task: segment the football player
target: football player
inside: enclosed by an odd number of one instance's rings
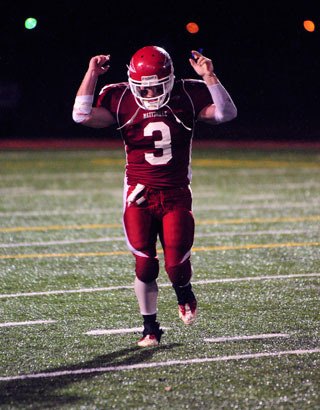
[[[216,124],[232,120],[237,116],[237,109],[230,96],[215,74],[212,61],[194,49],[189,62],[200,79],[176,79],[172,59],[166,50],[157,46],[145,46],[134,53],[128,67],[128,81],[105,85],[101,90],[93,107],[97,78],[108,71],[110,55],[99,55],[92,57],[76,96],[72,116],[76,123],[95,128],[103,128],[116,124],[123,140],[126,153],[126,162],[123,204],[123,224],[127,244],[135,259],[135,278],[134,287],[144,327],[142,337],[138,342],[138,347],[158,346],[163,332],[157,319],[157,310],[159,262],[156,247],[158,237],[164,252],[165,269],[177,297],[179,318],[187,325],[193,324],[197,315],[197,301],[191,285],[192,269],[190,258],[194,237],[194,219],[192,211],[191,172],[191,149],[195,123],[199,121]]]

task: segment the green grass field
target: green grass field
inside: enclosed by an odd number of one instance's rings
[[[135,346],[140,336],[141,320],[133,289],[134,261],[125,244],[121,222],[124,155],[121,149],[78,151],[8,151],[0,153],[0,335],[0,409],[320,409],[320,320],[319,310],[320,246],[320,152],[315,150],[231,150],[195,148],[193,152],[193,188],[196,234],[192,257],[194,271],[193,284],[199,303],[199,315],[197,323],[187,328],[178,318],[176,299],[164,271],[161,250],[160,262],[158,318],[165,330],[160,347],[144,349]]]

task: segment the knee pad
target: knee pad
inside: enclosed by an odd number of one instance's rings
[[[143,282],[148,283],[153,281],[158,277],[159,271],[159,261],[157,257],[143,257],[136,255],[135,254],[136,262],[136,274],[137,278]]]
[[[192,269],[190,261],[190,259],[186,259],[183,263],[173,266],[166,266],[166,270],[170,280],[174,286],[185,286],[190,281],[192,274]]]

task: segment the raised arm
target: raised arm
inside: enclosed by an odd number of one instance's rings
[[[203,80],[206,84],[211,95],[214,103],[203,108],[198,116],[198,120],[208,122],[214,124],[226,122],[234,119],[237,115],[237,109],[229,94],[215,75],[212,60],[204,56],[197,51],[193,50],[192,53],[193,57],[188,60],[195,71]]]
[[[98,128],[104,128],[110,126],[116,122],[111,113],[106,109],[102,107],[92,107],[96,85],[99,76],[107,72],[109,68],[108,63],[111,55],[98,55],[90,59],[89,65],[76,95],[76,96],[73,108],[72,117],[75,122],[89,127]]]

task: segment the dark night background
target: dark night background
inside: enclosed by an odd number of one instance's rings
[[[1,2],[0,53],[0,138],[16,137],[21,138],[101,138],[114,136],[114,130],[93,130],[73,123],[71,116],[73,101],[91,56],[102,53],[111,54],[111,67],[107,74],[99,79],[97,90],[105,83],[127,80],[126,67],[132,54],[140,47],[152,44],[164,47],[173,57],[176,77],[197,77],[189,65],[188,60],[191,48],[204,48],[203,53],[212,59],[218,76],[233,98],[238,108],[238,118],[229,123],[213,127],[199,126],[198,135],[223,139],[286,139],[305,141],[320,141],[320,79],[320,1],[300,1],[296,5],[289,1],[249,2],[224,0],[196,1],[189,5],[181,1],[159,2],[139,2],[93,1],[89,2],[61,1],[50,2],[28,1],[19,2],[6,0]],[[38,18],[38,26],[33,30],[25,30],[24,21],[29,16]],[[199,23],[200,31],[196,34],[189,34],[184,27],[190,20]],[[303,29],[303,22],[306,18],[316,22],[316,32],[310,33]]]

